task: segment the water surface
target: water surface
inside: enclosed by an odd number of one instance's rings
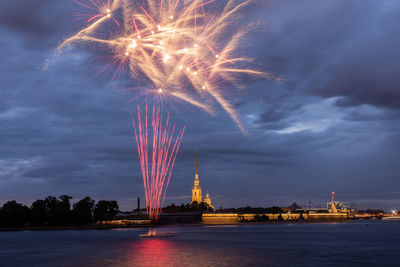
[[[159,228],[159,231],[178,233],[174,237],[144,240],[139,238],[139,234],[148,231],[144,229],[88,230],[42,231],[0,232],[0,266],[400,266],[400,222],[377,221],[372,222],[283,224],[242,225],[222,226],[179,226]]]

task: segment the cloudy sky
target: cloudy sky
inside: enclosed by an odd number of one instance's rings
[[[282,78],[281,83],[273,80],[249,79],[242,80],[247,87],[244,91],[228,88],[226,94],[237,109],[250,135],[245,137],[222,109],[215,117],[182,103],[175,103],[176,110],[172,110],[175,123],[179,126],[187,126],[168,192],[167,204],[189,202],[194,178],[194,148],[198,147],[200,181],[203,191],[208,191],[217,207],[290,205],[294,200],[302,206],[310,197],[314,205],[324,205],[334,189],[337,199],[364,208],[400,209],[400,29],[400,2],[396,0],[326,0],[261,0],[245,10],[248,22],[258,21],[262,27],[246,38],[246,53],[253,58],[255,66]],[[143,197],[143,188],[129,111],[135,111],[135,106],[128,103],[129,96],[121,92],[119,81],[93,75],[93,60],[87,50],[76,49],[55,55],[54,50],[58,43],[78,29],[80,22],[72,18],[74,5],[65,0],[0,0],[0,205],[11,198],[29,204],[34,200],[51,195],[69,194],[78,199],[87,195],[97,199],[117,199],[123,209],[134,209],[137,196]]]

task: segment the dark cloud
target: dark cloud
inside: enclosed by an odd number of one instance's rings
[[[19,42],[23,45],[24,48],[39,50],[46,50],[54,48],[63,38],[72,33],[67,29],[76,28],[77,23],[82,24],[82,21],[71,21],[72,15],[71,9],[76,5],[72,1],[54,0],[37,0],[33,1],[27,0],[10,1],[6,0],[0,0],[0,31],[3,27],[6,35],[13,34],[17,34],[20,38]]]
[[[55,1],[49,0],[39,0],[35,1],[25,0],[12,1],[2,0],[0,3],[0,24],[14,31],[19,32],[25,35],[34,36],[45,37],[57,30],[56,26],[48,20],[51,16],[51,12],[46,12],[50,9],[48,7]]]
[[[42,167],[30,170],[24,173],[25,178],[26,177],[39,178],[46,177],[57,178],[53,175],[58,173],[57,177],[58,176],[62,175],[63,177],[68,176],[70,177],[72,173],[86,170],[87,168],[88,167],[82,164],[76,164],[72,163],[60,164],[60,163],[56,165],[49,165]]]
[[[380,2],[372,1],[336,1],[332,2],[310,1],[299,3],[292,1],[281,1],[270,5],[269,10],[262,15],[269,23],[268,31],[262,42],[262,48],[258,51],[274,72],[286,77],[286,85],[291,88],[324,97],[346,96],[338,104],[349,106],[366,104],[399,109],[400,99],[398,74],[399,64],[397,60],[400,56],[398,48],[400,44],[399,31],[395,25],[400,24],[400,4],[395,1]]]

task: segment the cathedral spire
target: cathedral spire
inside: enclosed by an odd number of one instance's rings
[[[195,152],[196,163],[195,174],[197,178],[198,176],[198,166],[197,153],[197,149],[196,147]]]
[[[199,186],[199,181],[198,170],[198,166],[197,153],[197,149],[196,147],[195,153],[196,161],[195,176],[194,184],[195,186]]]
[[[195,151],[196,165],[195,174],[194,185],[192,191],[192,203],[194,202],[201,203],[202,201],[202,196],[201,187],[199,183],[198,170],[197,150],[197,148],[196,147]]]

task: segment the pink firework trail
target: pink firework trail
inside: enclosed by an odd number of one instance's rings
[[[133,118],[133,123],[134,129],[142,173],[145,191],[146,207],[148,216],[152,219],[156,221],[160,215],[162,206],[164,202],[166,193],[170,180],[175,161],[185,129],[185,127],[178,131],[174,139],[175,130],[175,126],[170,124],[170,118],[169,113],[164,123],[161,108],[153,105],[152,119],[151,126],[153,131],[149,135],[147,104],[144,115],[141,114],[140,106],[138,105],[137,123]]]

